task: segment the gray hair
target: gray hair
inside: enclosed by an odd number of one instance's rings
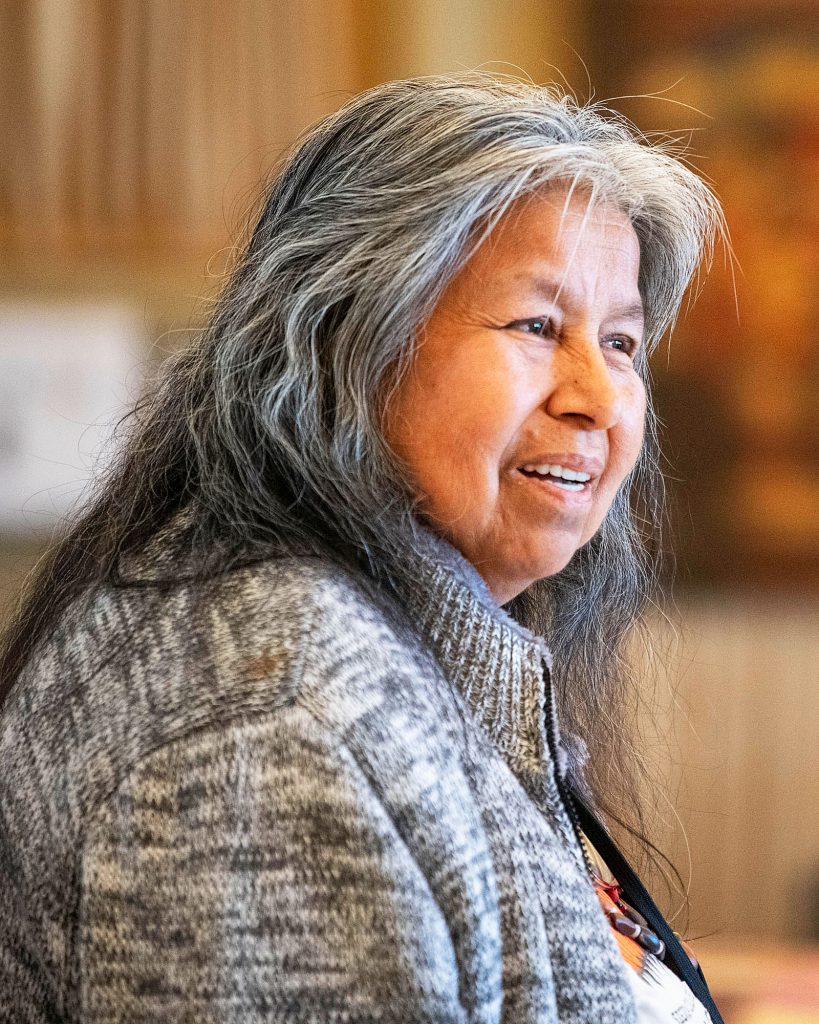
[[[641,249],[639,287],[645,304],[649,349],[673,323],[692,275],[712,250],[720,209],[706,185],[664,144],[652,145],[622,117],[598,105],[583,105],[555,88],[474,73],[389,82],[357,96],[305,132],[269,189],[263,213],[198,346],[179,357],[141,411],[142,423],[95,510],[109,535],[94,564],[111,567],[115,555],[145,539],[175,504],[194,507],[195,544],[210,572],[270,552],[330,552],[365,565],[375,578],[388,582],[405,571],[417,539],[417,494],[381,432],[384,411],[412,361],[415,339],[446,286],[515,200],[560,182],[583,190],[591,202],[615,203],[633,224]],[[644,452],[617,496],[599,532],[559,575],[536,583],[506,607],[526,626],[546,635],[555,653],[556,679],[566,725],[593,748],[614,749],[612,699],[623,678],[621,645],[657,582],[653,526],[661,519],[662,482],[657,466],[656,424],[650,412]],[[112,514],[121,523],[117,537],[111,533]],[[95,533],[85,520],[84,544]]]

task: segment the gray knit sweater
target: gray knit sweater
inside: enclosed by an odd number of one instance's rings
[[[69,612],[15,687],[0,720],[0,1022],[44,1022],[312,1022],[463,1022],[629,1024],[635,1015],[623,964],[596,898],[557,788],[545,721],[550,709],[547,649],[498,608],[476,571],[450,546],[428,534],[413,586],[394,601],[367,579],[316,558],[276,560],[234,571],[209,584],[104,590]]]

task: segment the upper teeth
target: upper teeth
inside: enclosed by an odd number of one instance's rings
[[[527,464],[522,467],[525,471],[534,472],[543,475],[550,475],[572,481],[585,482],[591,479],[591,475],[587,473],[571,470],[560,465],[542,464]]]

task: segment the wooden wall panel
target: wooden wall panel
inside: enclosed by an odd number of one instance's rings
[[[0,170],[0,241],[11,254],[49,246],[65,251],[210,251],[234,233],[267,171],[300,130],[363,86],[356,58],[355,0],[332,0],[318,5],[307,0],[245,0],[229,5],[213,0],[21,0],[4,6],[2,15],[4,127],[8,126]]]
[[[815,930],[819,881],[819,603],[815,598],[783,597],[779,600],[716,595],[688,601],[683,608],[680,652],[671,669],[672,685],[676,687],[675,736],[671,790],[687,832],[693,858],[691,885],[692,933],[745,934],[773,938],[807,939]],[[679,828],[673,843],[675,861],[685,873],[688,858]]]

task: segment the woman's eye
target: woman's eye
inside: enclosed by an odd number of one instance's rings
[[[631,338],[627,336],[612,336],[606,339],[606,343],[612,348],[617,351],[621,351],[630,356],[634,356],[637,346],[636,342]]]
[[[550,319],[546,317],[540,317],[527,320],[519,321],[513,325],[533,335],[544,337],[552,332],[552,323]]]

